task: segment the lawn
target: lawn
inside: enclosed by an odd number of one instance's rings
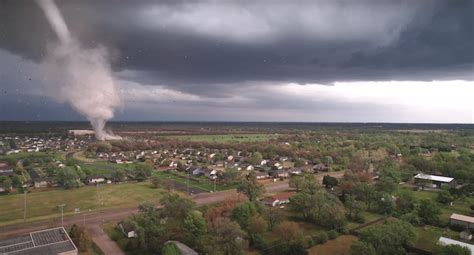
[[[210,180],[205,176],[201,176],[197,177],[191,176],[189,179],[189,187],[197,189],[204,191],[209,192],[214,190],[214,182]],[[186,185],[188,177],[185,173],[173,171],[174,172],[168,171],[161,171],[154,174],[164,178],[170,179],[180,184]],[[216,184],[216,191],[220,191],[232,189],[237,187],[237,184],[224,184],[217,181]]]
[[[350,246],[351,246],[353,242],[357,240],[357,237],[350,235],[343,235],[336,238],[337,239],[327,241],[326,243],[314,246],[312,248],[308,249],[308,254],[313,255],[323,255],[327,254],[336,255],[349,255],[350,253]]]
[[[164,190],[150,188],[150,183],[129,183],[127,184],[104,184],[99,186],[99,197],[97,191],[96,186],[87,186],[70,190],[59,190],[29,193],[26,197],[27,201],[27,220],[35,220],[49,218],[57,216],[59,211],[57,206],[61,204],[66,204],[65,211],[65,215],[73,214],[74,208],[80,208],[81,211],[89,210],[96,210],[105,208],[122,207],[132,207],[144,202],[158,202]],[[0,196],[0,226],[23,221],[23,211],[24,195],[20,194]]]
[[[459,233],[451,230],[447,228],[442,228],[431,226],[426,226],[424,227],[416,227],[415,229],[417,233],[418,237],[418,239],[415,245],[418,248],[430,251],[435,247],[437,242],[441,236],[453,239],[459,240]]]
[[[98,162],[88,163],[81,163],[79,164],[84,171],[88,170],[89,171],[93,174],[103,175],[107,175],[111,174],[114,170],[120,169],[124,170],[129,169],[134,169],[135,165],[136,164],[117,164],[106,161],[96,161]]]
[[[63,152],[22,152],[18,153],[13,153],[8,155],[4,155],[0,156],[0,161],[6,161],[11,163],[15,163],[19,160],[38,158],[52,158],[55,160],[65,160],[65,153]]]
[[[278,137],[278,135],[272,134],[228,134],[224,135],[192,135],[172,136],[168,137],[178,139],[199,142],[212,142],[216,143],[237,142],[252,142],[267,141]]]

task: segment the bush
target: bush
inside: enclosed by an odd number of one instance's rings
[[[338,229],[339,233],[343,235],[345,235],[349,234],[349,230],[346,228],[342,228]]]
[[[365,223],[365,218],[363,214],[359,213],[354,216],[354,220],[356,223],[360,223],[361,224]]]
[[[332,240],[338,237],[338,234],[336,230],[331,230],[327,232],[327,235],[330,240]]]
[[[464,226],[456,224],[452,224],[454,225],[450,225],[449,228],[454,231],[460,232],[464,230],[465,228]]]
[[[319,243],[316,241],[319,241],[312,238],[312,237],[308,236],[306,242],[307,242],[307,246],[310,247],[314,246],[315,245]]]
[[[321,243],[321,244],[326,242],[328,240],[328,236],[326,232],[321,232],[319,235],[319,243]]]

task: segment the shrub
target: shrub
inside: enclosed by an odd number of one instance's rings
[[[331,230],[327,232],[327,235],[330,240],[332,240],[336,238],[337,238],[338,234],[336,230]]]
[[[321,244],[326,242],[328,240],[328,236],[326,232],[321,232],[319,235],[319,243],[321,243]]]

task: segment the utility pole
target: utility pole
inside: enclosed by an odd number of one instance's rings
[[[96,186],[97,196],[97,200],[98,208],[100,206],[100,202],[99,189],[99,184],[100,183],[96,182]]]
[[[58,206],[61,208],[61,226],[64,226],[64,223],[63,210],[66,205],[65,204],[62,204]]]
[[[24,215],[23,219],[24,217],[24,222],[26,222],[26,210],[27,202],[26,197],[27,191],[25,187],[23,191],[24,191],[24,213],[23,217]]]
[[[187,178],[187,194],[189,194],[189,173],[188,171]]]

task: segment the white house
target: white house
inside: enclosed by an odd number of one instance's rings
[[[474,255],[474,245],[473,245],[455,240],[444,237],[440,237],[437,243],[439,245],[445,246],[450,245],[459,245],[463,247],[465,247],[469,249],[471,253],[471,255]]]

